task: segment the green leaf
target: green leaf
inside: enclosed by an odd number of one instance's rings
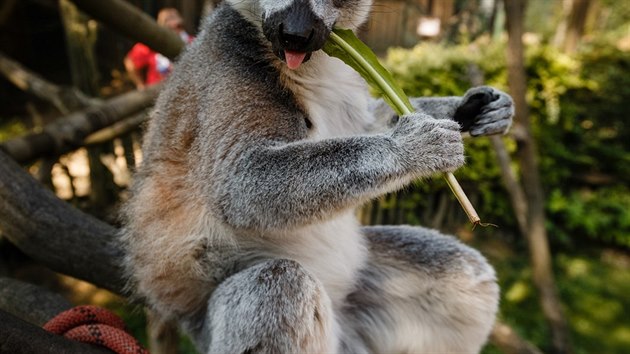
[[[339,29],[335,28],[332,32],[323,49],[328,55],[339,58],[356,71],[374,88],[382,94],[383,98],[398,115],[403,115],[412,113],[414,109],[405,93],[399,86],[395,84],[392,76],[380,63],[378,59],[371,49],[364,44],[351,30]],[[480,218],[456,179],[451,172],[445,175],[447,183],[458,200],[460,204],[466,213],[473,226],[480,225],[485,226],[493,224],[484,224],[480,222]]]
[[[380,92],[384,100],[400,115],[411,113],[414,110],[408,98],[404,92],[399,86],[395,84],[392,76],[380,63],[378,59],[371,49],[364,44],[351,30],[341,29],[334,29],[325,45],[323,49],[328,55],[339,58],[356,71],[365,79],[367,83]]]

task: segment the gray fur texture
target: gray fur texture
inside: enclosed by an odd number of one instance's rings
[[[509,127],[513,110],[510,96],[490,87],[473,88],[463,97],[414,99],[418,112],[392,121],[393,115],[381,102],[370,99],[366,85],[356,73],[340,61],[315,50],[294,70],[290,71],[261,31],[266,17],[282,22],[276,12],[309,14],[308,18],[320,16],[319,23],[356,29],[367,17],[371,0],[231,0],[219,7],[202,25],[202,32],[181,57],[157,102],[143,145],[144,159],[132,185],[132,196],[124,211],[125,230],[121,238],[127,251],[125,263],[132,289],[163,316],[181,321],[203,353],[381,353],[399,352],[420,353],[474,353],[480,350],[493,324],[499,296],[493,270],[478,252],[439,232],[417,227],[360,227],[353,211],[365,201],[396,190],[418,178],[456,169],[464,163],[461,128],[477,135],[503,132]]]

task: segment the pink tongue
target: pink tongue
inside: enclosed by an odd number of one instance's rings
[[[303,62],[306,55],[306,53],[296,52],[285,50],[285,57],[288,68],[293,70],[298,68],[302,63]]]

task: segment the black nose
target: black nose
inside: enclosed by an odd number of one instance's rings
[[[315,33],[315,29],[309,26],[293,27],[286,26],[283,22],[279,27],[278,32],[278,37],[280,45],[284,47],[284,49],[290,49],[299,50],[299,48],[308,48],[313,40]]]
[[[326,27],[322,19],[320,18],[311,10],[309,1],[301,0],[294,0],[290,6],[269,15],[263,19],[263,32],[266,37],[272,44],[273,48],[275,52],[286,50],[301,52],[312,52],[321,49],[330,33],[330,29]]]

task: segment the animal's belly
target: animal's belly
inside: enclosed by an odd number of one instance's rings
[[[344,299],[354,286],[357,274],[364,265],[367,258],[367,249],[365,239],[361,234],[359,225],[352,211],[338,218],[302,228],[293,232],[288,232],[283,238],[275,251],[278,257],[288,258],[298,261],[308,271],[320,281],[331,299],[334,307],[341,305]]]

